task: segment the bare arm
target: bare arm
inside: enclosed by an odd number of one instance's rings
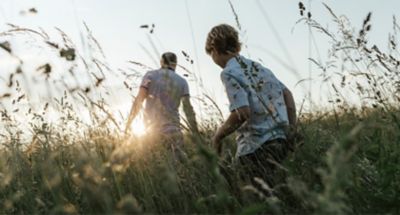
[[[246,106],[237,109],[230,113],[229,117],[228,118],[219,128],[213,138],[213,144],[216,149],[218,154],[221,154],[222,148],[222,142],[221,142],[224,138],[232,133],[240,127],[250,116],[250,107]]]
[[[129,129],[130,127],[132,122],[135,118],[140,110],[144,101],[147,97],[148,93],[147,89],[143,87],[140,87],[139,91],[132,105],[131,109],[125,129],[125,134]]]
[[[190,97],[188,96],[184,96],[183,98],[182,96],[182,100],[183,110],[184,112],[189,125],[190,130],[194,133],[199,133],[197,123],[194,110],[192,104],[191,106]]]
[[[283,91],[284,100],[287,108],[288,117],[289,121],[289,125],[292,127],[295,127],[296,125],[297,120],[296,113],[296,109],[294,99],[292,94],[290,90],[286,88]]]

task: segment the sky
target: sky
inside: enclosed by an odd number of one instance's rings
[[[12,23],[17,25],[36,29],[40,27],[49,32],[55,32],[54,27],[58,27],[68,34],[85,54],[89,54],[85,48],[87,44],[82,35],[85,30],[83,22],[85,22],[104,50],[106,61],[114,71],[133,66],[127,62],[132,60],[146,64],[154,68],[158,67],[158,54],[168,50],[178,54],[179,62],[196,74],[198,82],[188,77],[193,97],[204,91],[213,98],[226,114],[228,102],[219,75],[221,70],[203,50],[208,31],[217,24],[226,23],[238,27],[228,0],[116,0],[112,1],[106,0],[0,0],[0,30],[6,29],[5,23]],[[310,83],[296,84],[301,79],[316,77],[322,72],[309,64],[308,58],[313,57],[326,58],[329,43],[315,31],[316,45],[310,50],[309,32],[307,26],[295,23],[301,18],[298,7],[298,1],[286,0],[231,0],[238,16],[241,28],[240,33],[241,40],[245,46],[241,54],[261,62],[273,71],[278,78],[294,93],[296,102],[300,104],[310,91]],[[324,26],[333,27],[332,18],[322,3],[326,3],[338,14],[346,15],[355,27],[359,28],[368,12],[373,12],[372,22],[373,30],[369,37],[372,42],[385,47],[394,14],[399,17],[400,0],[311,0],[303,1],[307,9],[311,9],[312,16]],[[118,96],[118,89],[124,88],[121,82],[112,83],[116,90],[115,103],[126,112],[132,102],[125,96]],[[22,46],[17,52],[33,65],[40,65],[37,53]],[[323,105],[324,94],[318,93],[321,83],[311,82],[312,97],[315,104]],[[148,29],[139,28],[143,24],[155,25],[154,31],[151,35]],[[181,51],[185,51],[194,61],[193,65],[186,61]],[[6,62],[0,60],[0,69],[4,70],[8,68]],[[39,12],[35,14],[25,12],[34,7]],[[15,38],[12,43],[23,43]]]

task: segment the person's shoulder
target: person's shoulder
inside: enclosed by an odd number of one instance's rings
[[[151,76],[157,73],[159,71],[157,70],[148,70],[150,71],[146,71],[145,76]]]
[[[256,67],[264,69],[267,69],[264,65],[257,61],[253,60],[252,59],[252,64]]]
[[[241,68],[239,64],[231,64],[227,66],[222,70],[221,75],[227,75],[234,76],[240,73],[242,68]]]
[[[251,64],[256,70],[261,71],[261,74],[268,75],[272,75],[270,74],[274,75],[273,74],[272,70],[268,68],[265,64],[266,63],[261,63],[258,61],[252,60],[248,60],[252,63]]]
[[[247,63],[248,64],[251,66],[255,67],[257,69],[269,70],[265,65],[265,63],[262,63],[259,61],[251,59],[247,59],[246,57]]]
[[[220,74],[221,79],[227,78],[229,79],[233,78],[236,79],[240,79],[244,78],[244,72],[245,74],[244,67],[243,69],[239,63],[231,63],[230,65],[224,68]]]
[[[177,73],[175,72],[174,71],[173,75],[175,79],[182,83],[187,83],[187,80],[183,77]]]
[[[184,78],[179,74],[175,71],[174,71],[171,73],[173,77],[179,80],[185,80],[186,82],[186,79]]]
[[[222,80],[223,78],[232,76],[233,74],[232,68],[225,68],[221,71],[220,76]]]
[[[237,80],[241,78],[241,73],[238,67],[232,67],[230,68],[226,68],[220,73],[220,77],[221,81],[225,83],[225,82],[229,82],[233,80]]]

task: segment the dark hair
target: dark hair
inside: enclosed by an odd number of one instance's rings
[[[173,64],[177,64],[177,57],[174,53],[170,52],[167,52],[163,53],[161,57],[165,65],[170,66]]]
[[[238,31],[237,33],[236,29],[229,25],[225,24],[221,24],[212,28],[208,35],[206,42],[205,51],[206,49],[207,55],[211,53],[212,49],[215,49],[218,53],[222,54],[235,53],[239,52],[241,49],[241,44],[239,40]]]

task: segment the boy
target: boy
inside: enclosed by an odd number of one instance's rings
[[[237,150],[236,155],[246,171],[246,175],[253,181],[254,177],[259,177],[265,179],[269,185],[273,186],[273,181],[271,176],[279,163],[281,163],[286,156],[288,151],[288,130],[295,128],[296,122],[296,112],[293,97],[291,93],[274,75],[270,70],[255,62],[240,55],[241,43],[239,42],[238,33],[233,27],[225,24],[221,24],[212,28],[208,35],[205,48],[208,53],[216,64],[222,68],[221,79],[225,87],[230,104],[229,108],[231,113],[228,118],[219,128],[213,138],[213,144],[219,155],[222,149],[222,140],[227,136],[236,131],[238,132],[237,141]]]

